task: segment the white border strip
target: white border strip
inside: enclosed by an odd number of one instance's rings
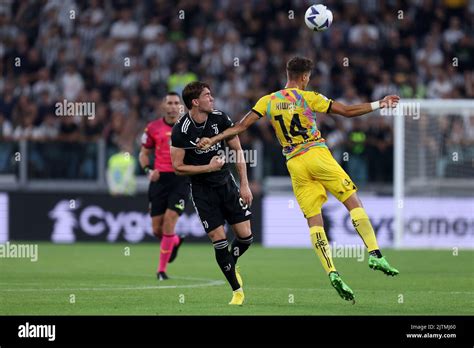
[[[0,243],[4,243],[8,241],[9,239],[9,198],[7,193],[0,193]]]

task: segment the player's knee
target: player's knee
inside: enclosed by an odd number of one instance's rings
[[[357,193],[354,191],[348,198],[342,201],[342,202],[347,209],[349,211],[350,211],[356,208],[363,208],[363,207],[362,203],[358,197]]]
[[[319,213],[313,216],[307,217],[307,223],[309,227],[316,226],[323,226],[324,223],[323,218],[321,213]]]
[[[247,236],[243,237],[237,237],[237,240],[242,244],[247,244],[250,248],[250,246],[253,242],[254,241],[253,234],[250,232]]]
[[[226,239],[227,239],[224,229],[220,226],[218,228],[214,229],[207,233],[207,234],[209,238],[213,243],[216,241],[220,241]]]

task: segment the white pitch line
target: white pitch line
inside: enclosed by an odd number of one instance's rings
[[[52,291],[107,291],[140,290],[167,289],[193,288],[213,286],[223,285],[225,282],[221,280],[216,280],[199,278],[183,277],[173,277],[172,279],[190,280],[205,281],[205,283],[201,283],[185,285],[160,285],[156,286],[116,287],[112,287],[106,288],[102,287],[98,288],[38,288],[24,289],[20,288],[16,289],[1,289],[0,287],[0,292],[20,292],[43,291],[47,292]]]

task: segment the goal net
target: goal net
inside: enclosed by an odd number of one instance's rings
[[[395,129],[394,128],[395,150],[394,181],[395,215],[394,234],[396,247],[474,248],[474,100],[412,100],[403,100],[393,112]],[[390,112],[386,112],[385,116],[390,116]]]

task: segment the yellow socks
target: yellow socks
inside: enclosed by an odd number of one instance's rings
[[[375,233],[368,217],[364,209],[360,207],[351,210],[350,214],[352,221],[354,227],[362,239],[369,252],[379,249],[376,238]]]
[[[331,251],[329,247],[327,238],[323,226],[314,226],[310,228],[310,234],[312,245],[324,268],[327,274],[331,272],[336,271],[331,255]]]
[[[332,259],[331,252],[324,228],[321,226],[314,226],[310,228],[310,235],[313,248],[320,260],[323,267],[327,274],[336,270]],[[354,227],[362,239],[369,252],[379,249],[374,231],[369,219],[365,211],[361,206],[350,211],[350,214],[352,221]]]

